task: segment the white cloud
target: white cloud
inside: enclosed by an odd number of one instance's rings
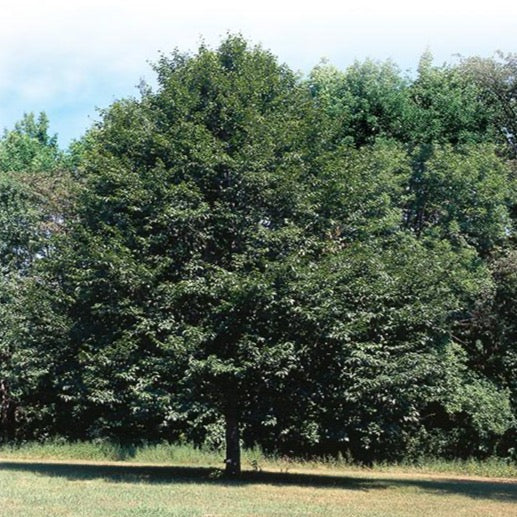
[[[517,36],[514,25],[517,18],[517,2],[504,0],[485,2],[438,0],[432,2],[365,0],[361,1],[302,0],[294,1],[266,0],[253,2],[241,0],[184,1],[134,0],[19,0],[2,6],[0,21],[0,126],[9,125],[24,111],[46,109],[53,121],[53,112],[63,120],[71,120],[75,108],[77,120],[86,118],[86,109],[92,114],[95,106],[108,104],[115,97],[127,95],[143,75],[150,75],[148,60],[155,60],[160,50],[167,51],[177,47],[183,50],[195,49],[202,35],[209,44],[214,44],[228,31],[240,31],[252,41],[262,43],[294,68],[307,70],[323,56],[340,66],[368,56],[384,59],[390,57],[404,67],[415,66],[419,55],[428,45],[439,60],[449,60],[454,53],[490,55],[495,49],[516,50]],[[58,129],[68,138],[72,130],[64,125]]]

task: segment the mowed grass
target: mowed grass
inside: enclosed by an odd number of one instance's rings
[[[33,446],[0,449],[0,513],[1,517],[106,516],[222,516],[383,516],[517,516],[517,479],[460,475],[451,473],[424,472],[422,467],[385,466],[372,469],[359,468],[327,461],[315,462],[291,462],[280,458],[266,460],[258,451],[247,451],[244,461],[245,472],[240,480],[230,481],[221,476],[221,456],[178,446],[149,447],[124,453],[127,460],[109,461],[104,458],[79,458],[75,443],[75,457],[70,457],[74,445],[55,444],[54,457],[50,459],[48,446]],[[88,443],[81,450],[87,455]],[[95,448],[90,444],[90,455]]]

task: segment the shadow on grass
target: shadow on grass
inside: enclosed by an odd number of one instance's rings
[[[293,485],[320,488],[333,488],[371,491],[402,487],[415,487],[428,492],[462,495],[468,497],[512,502],[517,501],[517,481],[511,482],[440,478],[436,479],[414,478],[398,477],[374,477],[370,478],[302,473],[252,472],[246,471],[237,479],[226,479],[218,469],[202,467],[111,465],[101,465],[74,463],[61,463],[0,461],[0,470],[23,471],[49,476],[58,476],[72,480],[103,479],[113,482],[168,483],[205,483],[229,486],[240,486],[257,483],[281,486]]]

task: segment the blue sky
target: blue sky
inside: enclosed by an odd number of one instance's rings
[[[201,38],[213,46],[228,32],[240,32],[252,42],[261,43],[294,69],[307,72],[324,57],[340,68],[367,57],[381,60],[392,59],[404,70],[414,70],[423,51],[430,49],[438,63],[455,61],[454,54],[491,56],[495,50],[517,52],[517,1],[493,0],[489,2],[438,0],[421,5],[415,0],[307,1],[184,0],[180,2],[152,0],[18,0],[2,6],[0,21],[0,127],[10,127],[26,112],[46,111],[50,119],[52,132],[57,132],[62,146],[79,137],[96,117],[96,108],[105,107],[118,98],[137,94],[136,86],[142,78],[152,82],[153,75],[148,63],[157,60],[159,51],[195,50]]]

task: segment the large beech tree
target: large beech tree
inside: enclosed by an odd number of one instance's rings
[[[269,315],[275,300],[275,273],[269,266],[294,256],[316,254],[318,246],[305,229],[311,225],[309,182],[302,158],[305,112],[311,105],[296,76],[261,47],[251,47],[239,37],[228,37],[216,51],[201,47],[195,57],[178,54],[162,58],[156,66],[159,84],[156,92],[144,87],[141,99],[117,102],[105,112],[101,123],[89,134],[85,142],[86,188],[79,202],[74,242],[67,268],[71,284],[77,285],[74,338],[84,365],[84,391],[97,421],[110,413],[138,406],[145,420],[159,398],[176,392],[167,418],[174,418],[179,401],[206,401],[226,418],[227,471],[233,475],[240,471],[239,423],[243,415],[266,388],[273,389],[278,372],[289,362],[292,345],[277,339]]]

